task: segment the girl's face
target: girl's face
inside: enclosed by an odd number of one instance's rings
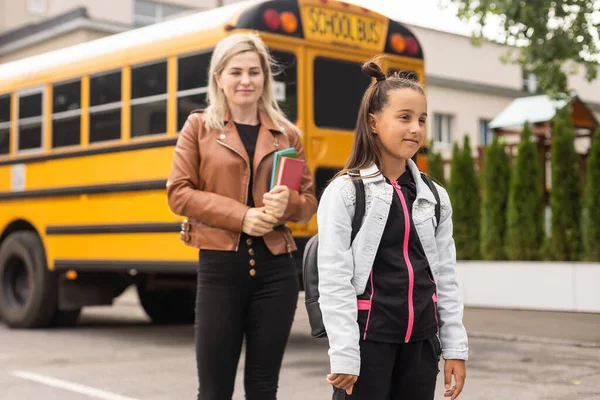
[[[408,88],[391,90],[388,94],[387,105],[376,115],[371,114],[371,130],[376,133],[380,143],[382,153],[400,161],[404,161],[413,157],[417,152],[426,133],[425,126],[427,114],[427,104],[425,96],[416,90]]]
[[[245,107],[257,104],[262,94],[264,85],[264,74],[261,65],[260,59],[257,53],[250,51],[235,55],[231,58],[220,75],[215,76],[218,85],[224,92],[230,106]]]

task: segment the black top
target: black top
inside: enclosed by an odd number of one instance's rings
[[[251,236],[242,232],[237,253],[233,251],[202,250],[202,255],[206,258],[214,259],[220,262],[238,262],[242,261],[247,263],[250,258],[257,260],[255,261],[270,260],[277,257],[270,252],[262,237]],[[258,136],[260,129],[260,125],[251,125],[235,123],[237,131],[249,157],[250,175],[248,188],[247,205],[251,207],[255,207],[253,195],[253,172],[252,165]],[[250,249],[252,249],[253,255],[248,254]],[[276,256],[278,257],[287,256],[288,255]]]
[[[393,343],[428,339],[437,332],[437,313],[434,302],[436,288],[430,270],[429,264],[412,220],[412,207],[416,197],[416,186],[411,171],[407,170],[397,181],[392,183],[386,177],[386,183],[394,185],[394,194],[388,217],[365,293],[358,300],[371,300],[371,309],[359,311],[359,323],[362,339]]]

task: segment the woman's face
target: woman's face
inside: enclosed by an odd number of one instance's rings
[[[252,51],[248,51],[234,56],[229,60],[221,74],[216,76],[217,83],[220,89],[222,89],[228,101],[230,107],[245,107],[257,105],[263,91],[265,77],[258,54]]]

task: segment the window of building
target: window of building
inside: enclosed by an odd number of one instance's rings
[[[181,131],[186,121],[188,116],[192,110],[206,107],[206,101],[208,80],[207,76],[210,62],[211,52],[182,56],[178,60],[177,109],[177,132]]]
[[[81,81],[77,80],[66,83],[59,83],[54,85],[52,93],[53,98],[52,121],[52,148],[80,145],[81,100]]]
[[[132,67],[131,74],[131,80],[132,84],[131,93],[131,137],[136,137],[157,134],[166,133],[167,93],[167,61],[163,61],[155,63]]]
[[[522,87],[523,91],[525,91],[533,94],[538,92],[538,81],[536,75],[532,72],[525,70],[523,70],[523,82]]]
[[[27,0],[27,9],[30,13],[41,14],[45,13],[47,9],[47,5],[46,0]]]
[[[10,135],[11,103],[11,95],[2,95],[0,98],[0,155],[5,155],[9,154],[10,150]]]
[[[434,141],[438,143],[445,144],[452,144],[452,122],[453,116],[448,114],[434,113]]]
[[[44,91],[42,87],[36,89],[28,90],[18,93],[17,147],[18,151],[28,151],[42,149],[43,145],[43,109]]]
[[[90,106],[89,139],[89,143],[101,142],[111,140],[116,140],[121,138],[121,110],[122,104],[121,87],[122,75],[121,71],[93,75],[90,79]]]
[[[492,143],[493,137],[493,133],[490,129],[489,126],[490,120],[488,119],[480,119],[479,121],[480,141],[480,145],[485,145],[483,146],[489,145]]]
[[[361,73],[361,64],[323,57],[316,57],[314,61],[313,98],[315,123],[318,127],[351,130],[355,129],[356,122],[361,100],[365,90],[371,82],[370,78]]]
[[[143,0],[135,0],[134,5],[134,21],[135,25],[140,26],[152,24],[159,22],[169,17],[190,10],[187,8],[170,5]]]

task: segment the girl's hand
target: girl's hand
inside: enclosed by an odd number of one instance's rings
[[[287,206],[290,194],[289,188],[284,185],[278,185],[273,188],[270,192],[264,194],[263,201],[265,208],[266,213],[280,219],[283,215]]]
[[[243,219],[242,226],[242,231],[247,234],[253,236],[263,236],[273,230],[273,225],[277,222],[277,218],[271,215],[266,214],[264,210],[264,206],[259,208],[250,208],[246,213]]]
[[[348,395],[352,394],[353,387],[359,377],[355,375],[345,374],[328,374],[327,379],[328,383],[339,389],[345,390]]]
[[[464,386],[466,375],[466,365],[464,360],[451,359],[445,361],[444,373],[445,377],[445,392],[444,397],[451,397],[451,400],[455,400],[460,394]],[[451,387],[452,375],[454,375],[455,385]]]

